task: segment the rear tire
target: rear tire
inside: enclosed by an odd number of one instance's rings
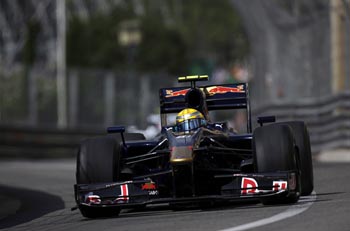
[[[284,122],[279,124],[284,124],[289,125],[292,129],[297,147],[298,147],[298,151],[300,160],[301,182],[301,195],[304,196],[310,195],[312,192],[314,187],[313,178],[313,169],[311,149],[310,142],[309,134],[306,126],[304,122],[298,121],[293,121],[289,122]]]
[[[276,124],[271,124],[271,125],[260,127],[254,130],[253,137],[253,151],[255,168],[256,172],[260,173],[267,172],[272,172],[296,170],[298,168],[297,159],[295,153],[294,139],[292,131],[290,127],[286,125]],[[297,192],[283,197],[277,197],[261,199],[262,204],[284,204],[293,203],[297,202],[299,198],[300,186],[297,187]],[[299,185],[299,176],[297,173],[297,185]]]

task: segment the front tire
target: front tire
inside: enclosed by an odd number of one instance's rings
[[[112,182],[115,180],[115,176],[118,175],[119,169],[119,165],[114,163],[119,159],[120,151],[121,147],[118,141],[112,137],[107,136],[105,137],[98,137],[84,140],[81,144],[78,152],[77,159],[77,165],[76,178],[77,184],[86,184],[101,183]],[[88,218],[92,218],[116,216],[120,213],[120,208],[103,208],[80,205],[79,208],[83,216]]]
[[[304,122],[298,121],[292,121],[290,122],[286,122],[280,123],[290,126],[293,132],[295,140],[298,150],[300,160],[301,182],[301,195],[304,196],[310,195],[312,192],[314,187],[313,178],[313,169],[311,149],[309,134],[306,126]]]
[[[122,145],[121,144],[121,136],[118,134],[110,134],[103,137],[98,137],[87,139],[81,142],[77,157],[76,180],[77,184],[88,184],[101,183],[114,182],[119,180],[122,165],[120,167]],[[109,217],[118,216],[120,212],[119,208],[108,207],[104,208],[80,205],[79,208],[83,216],[89,218]],[[127,141],[138,140],[144,140],[145,138],[143,134],[137,133],[125,133],[124,136]]]
[[[271,124],[271,125],[260,127],[254,130],[253,137],[253,147],[254,163],[256,172],[261,173],[268,172],[289,171],[298,169],[293,133],[290,127],[286,125],[276,124]],[[297,193],[288,194],[287,196],[262,199],[261,200],[263,204],[283,204],[294,203],[298,201],[300,192],[299,180],[299,176],[297,173]]]

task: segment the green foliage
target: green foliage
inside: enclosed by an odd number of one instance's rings
[[[123,60],[125,59],[124,55],[121,49],[118,45],[116,25],[111,18],[104,15],[95,15],[90,20],[86,21],[79,19],[75,17],[70,21],[67,36],[67,62],[69,66],[82,67],[90,67],[109,68],[123,64]]]
[[[183,71],[187,63],[186,56],[186,51],[187,51],[185,42],[178,31],[173,28],[167,28],[159,19],[159,18],[154,15],[149,17],[145,17],[142,21],[141,30],[142,36],[143,38],[138,50],[137,57],[137,65],[141,71],[149,71],[160,70],[165,71],[176,74]]]
[[[214,60],[219,64],[224,64],[231,61],[244,58],[246,56],[248,49],[248,44],[239,18],[235,11],[234,11],[230,2],[225,0],[219,0],[215,1],[207,0],[194,0],[188,1],[184,5],[184,25],[180,28],[184,37],[191,48],[191,59],[197,59],[208,58]]]
[[[160,2],[153,0],[142,0],[144,12],[136,16],[132,0],[122,7],[117,7],[108,14],[96,13],[86,20],[73,16],[69,22],[67,41],[67,61],[69,66],[80,67],[113,68],[120,70],[131,68],[146,72],[163,71],[175,74],[188,72],[192,64],[201,62],[216,65],[227,65],[237,60],[244,59],[248,52],[248,44],[239,18],[235,12],[229,0],[193,0],[189,1],[173,0],[164,0]],[[120,24],[128,20],[137,20],[143,40],[137,46],[123,47],[118,42],[118,33],[120,29]],[[162,8],[167,8],[166,15]]]

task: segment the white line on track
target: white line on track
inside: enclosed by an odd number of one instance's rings
[[[250,229],[262,226],[276,222],[289,218],[304,212],[305,211],[310,208],[315,201],[317,197],[315,191],[313,191],[313,193],[309,196],[301,197],[298,203],[289,207],[288,209],[280,213],[270,217],[259,220],[249,223],[242,225],[221,230],[219,231],[241,231]]]

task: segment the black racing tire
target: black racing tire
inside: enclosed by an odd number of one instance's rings
[[[298,151],[300,160],[301,182],[301,195],[306,196],[311,194],[314,188],[313,175],[313,167],[311,149],[309,134],[306,126],[304,122],[300,121],[292,121],[288,122],[279,123],[289,125],[292,129],[297,147],[298,147]]]
[[[116,159],[119,159],[120,151],[121,147],[119,143],[112,137],[107,136],[103,137],[99,137],[87,139],[81,142],[77,157],[77,161],[76,178],[77,184],[89,184],[98,183],[113,182],[119,170],[119,165],[115,165]],[[120,208],[103,208],[80,205],[79,208],[83,216],[89,218],[94,218],[116,216],[120,213]]]
[[[87,139],[81,142],[77,157],[76,180],[77,184],[82,184],[103,183],[117,181],[120,173],[121,143],[121,138],[120,133],[103,137],[99,137]],[[89,218],[94,218],[116,216],[120,213],[120,209],[111,207],[109,208],[103,208],[80,205],[79,208],[83,216]],[[143,134],[137,133],[126,133],[124,134],[126,141],[137,140],[144,140],[145,138]]]
[[[115,165],[115,159],[119,159],[120,151],[121,147],[119,143],[112,137],[105,136],[107,137],[98,137],[87,139],[81,142],[77,157],[77,165],[76,178],[77,184],[87,184],[98,183],[113,182],[115,179],[115,173],[118,172],[118,165]]]
[[[272,172],[296,170],[298,167],[293,134],[291,129],[288,125],[274,124],[261,127],[255,129],[253,135],[253,153],[255,170],[259,173],[268,172]],[[285,196],[281,196],[261,199],[262,204],[288,204],[297,202],[300,194],[300,186],[298,186],[296,193],[289,194]],[[297,185],[299,185],[299,181],[297,178]]]

